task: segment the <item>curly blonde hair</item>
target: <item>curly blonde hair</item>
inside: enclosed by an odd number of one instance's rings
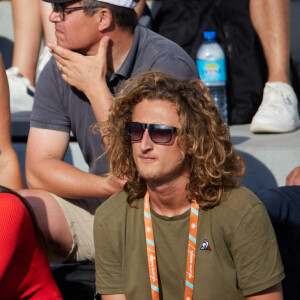
[[[112,105],[107,122],[100,125],[104,132],[103,139],[105,139],[106,151],[110,158],[111,173],[115,176],[128,179],[123,189],[128,193],[128,203],[132,205],[135,199],[143,197],[146,191],[146,183],[139,175],[133,159],[131,143],[125,133],[125,123],[131,121],[133,111],[136,105],[143,100],[162,100],[171,102],[176,106],[180,121],[178,132],[178,140],[184,140],[180,145],[183,155],[189,156],[190,176],[186,187],[188,199],[195,198],[202,209],[214,207],[219,203],[224,189],[228,187],[233,187],[239,185],[239,180],[244,173],[245,167],[243,159],[234,152],[229,133],[229,129],[224,123],[220,113],[209,96],[207,90],[199,80],[192,80],[178,79],[162,73],[152,71],[133,79],[128,80]],[[192,149],[192,154],[187,154],[187,149]]]

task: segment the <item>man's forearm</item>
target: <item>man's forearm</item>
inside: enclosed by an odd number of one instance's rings
[[[66,162],[51,158],[47,158],[29,165],[26,171],[26,175],[27,183],[29,188],[40,189],[50,192],[62,197],[73,199],[90,198],[90,197],[101,198],[107,198],[122,188],[123,183],[117,179],[98,176],[84,172]]]

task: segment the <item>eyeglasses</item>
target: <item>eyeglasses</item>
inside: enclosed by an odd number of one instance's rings
[[[84,9],[88,8],[86,6],[74,7],[69,8],[65,8],[61,5],[57,3],[52,3],[52,7],[53,11],[54,12],[59,14],[59,18],[63,21],[64,21],[65,12],[70,12]],[[91,8],[97,8],[95,7],[88,7]]]
[[[149,135],[151,139],[154,143],[162,144],[171,142],[173,135],[174,132],[177,132],[177,128],[175,127],[164,125],[152,124],[148,124],[136,122],[126,122],[125,127],[126,132],[127,136],[130,141],[138,141],[142,140],[145,130],[148,129]]]

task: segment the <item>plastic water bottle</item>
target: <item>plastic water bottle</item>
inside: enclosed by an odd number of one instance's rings
[[[225,56],[224,52],[219,44],[215,41],[216,35],[215,31],[205,31],[203,35],[205,40],[201,45],[197,53],[197,66],[200,77],[203,83],[207,88],[215,104],[220,110],[225,123],[228,123],[227,99],[226,84],[226,65]]]

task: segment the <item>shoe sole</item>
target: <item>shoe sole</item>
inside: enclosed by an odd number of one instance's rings
[[[285,126],[284,128],[280,127],[275,126],[277,125],[272,124],[268,124],[264,123],[262,124],[256,123],[258,124],[251,124],[250,126],[250,130],[254,133],[284,133],[291,132],[297,130],[300,126],[300,124],[295,125]]]

